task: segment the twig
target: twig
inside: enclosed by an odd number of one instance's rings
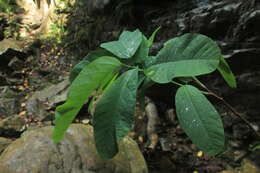
[[[249,128],[251,128],[255,133],[258,137],[260,137],[260,133],[256,130],[252,124],[247,120],[238,112],[222,97],[213,92],[209,89],[195,77],[193,77],[193,78],[198,85],[207,91],[209,95],[211,95],[215,97],[224,103],[225,106],[230,109],[232,113],[237,116],[247,124]]]

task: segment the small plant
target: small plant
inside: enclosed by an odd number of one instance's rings
[[[101,50],[94,51],[88,54],[86,58],[74,67],[70,75],[71,84],[67,101],[62,105],[57,107],[56,112],[55,128],[53,134],[53,139],[56,143],[61,140],[65,132],[76,116],[82,107],[94,93],[96,93],[90,102],[89,107],[92,108],[97,97],[101,95],[95,107],[93,122],[94,130],[94,136],[97,150],[102,158],[109,159],[116,155],[118,151],[118,141],[128,134],[133,126],[133,118],[135,110],[137,94],[142,103],[144,99],[144,91],[150,86],[155,83],[165,84],[172,83],[179,86],[175,98],[175,103],[178,119],[181,126],[186,133],[197,147],[206,153],[211,155],[215,155],[223,151],[225,143],[224,138],[224,131],[221,119],[217,111],[203,94],[212,94],[196,77],[202,75],[211,73],[217,69],[231,87],[236,87],[236,81],[227,63],[223,57],[219,48],[215,42],[206,36],[199,34],[186,34],[182,36],[171,39],[165,43],[163,47],[156,56],[150,56],[149,51],[159,27],[148,40],[138,29],[132,32],[125,31],[120,35],[119,40],[101,44]],[[203,89],[207,89],[202,91],[188,83],[194,81]]]

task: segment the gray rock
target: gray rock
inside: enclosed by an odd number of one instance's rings
[[[8,64],[8,66],[14,70],[17,70],[22,68],[23,66],[23,64],[24,62],[15,56],[16,57],[12,58]]]
[[[57,104],[66,100],[68,91],[69,83],[69,81],[67,77],[65,80],[57,84],[54,84],[40,91],[35,92],[28,100],[26,103],[26,108],[28,112],[28,115],[31,116],[37,115],[37,117],[33,117],[36,119],[41,121],[42,120],[48,116],[47,109],[54,107]]]
[[[19,107],[18,103],[19,103],[18,99],[19,95],[13,91],[8,88],[10,87],[6,87],[0,87],[0,118],[5,118],[11,115],[17,114],[19,111]]]
[[[0,136],[15,136],[20,132],[22,132],[25,126],[25,122],[26,123],[24,119],[18,115],[13,115],[15,116],[10,116],[2,120],[0,120]]]
[[[98,155],[95,147],[93,133],[93,129],[91,126],[79,124],[72,124],[65,135],[61,142],[57,144],[54,143],[51,138],[53,127],[49,126],[35,130],[29,131],[23,134],[21,138],[15,141],[7,147],[0,157],[0,161],[1,173],[147,173],[148,171],[143,157],[136,143],[128,137],[124,138],[119,145],[120,152],[111,160],[106,161],[101,159]]]

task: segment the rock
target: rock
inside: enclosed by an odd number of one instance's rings
[[[40,91],[35,92],[28,100],[26,103],[26,108],[28,112],[28,115],[31,116],[37,115],[37,117],[34,117],[35,119],[40,120],[40,121],[44,119],[48,116],[47,109],[49,109],[53,107],[57,104],[65,101],[67,97],[69,82],[68,78],[65,79],[65,80],[57,84],[54,84]]]
[[[13,115],[15,116],[10,116],[2,120],[0,120],[0,136],[10,136],[15,137],[19,136],[19,135],[23,130],[25,126],[25,120],[18,115]]]
[[[252,162],[246,159],[244,159],[242,163],[242,164],[241,168],[240,168],[236,170],[226,170],[219,173],[259,173],[260,171],[260,169],[255,166]]]
[[[8,64],[8,66],[14,70],[20,69],[24,66],[23,65],[24,62],[16,57],[12,58]]]
[[[120,152],[111,160],[106,161],[101,159],[97,153],[95,147],[92,127],[88,125],[76,124],[72,124],[65,135],[61,142],[56,144],[51,139],[53,127],[49,126],[34,130],[29,131],[23,134],[21,138],[15,141],[7,147],[0,157],[0,161],[1,173],[76,173],[147,173],[148,171],[143,157],[136,143],[128,137],[125,138],[120,142],[119,147]]]
[[[12,49],[16,51],[22,52],[23,48],[23,46],[22,42],[12,39],[6,39],[2,41],[0,41],[0,55],[4,54],[6,52],[10,49]]]
[[[0,87],[0,118],[5,118],[11,115],[17,114],[19,111],[19,101],[18,99],[19,95],[10,89],[10,88],[6,86],[4,87]]]
[[[0,137],[0,155],[4,150],[12,141],[12,140],[6,138]]]
[[[14,57],[16,56],[19,57],[25,57],[24,49],[24,45],[25,43],[21,41],[19,41],[12,39],[7,39],[0,41],[0,58],[1,62],[0,65],[4,67],[8,65],[9,61]]]

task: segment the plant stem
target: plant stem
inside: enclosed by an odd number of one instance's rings
[[[144,69],[141,69],[137,66],[133,66],[126,64],[125,64],[121,62],[123,66],[133,69],[137,69],[139,71],[144,71]]]
[[[193,78],[198,85],[207,91],[209,95],[211,95],[215,97],[224,103],[225,106],[230,109],[232,113],[237,116],[247,124],[249,128],[251,128],[259,138],[260,136],[260,134],[259,133],[248,120],[244,118],[241,114],[234,109],[234,107],[233,107],[222,97],[213,92],[209,89],[201,82],[195,77],[193,77]]]
[[[170,82],[179,86],[183,86],[183,84],[173,81]]]
[[[137,68],[134,66],[132,66],[121,62],[122,65],[127,67],[130,68]]]

